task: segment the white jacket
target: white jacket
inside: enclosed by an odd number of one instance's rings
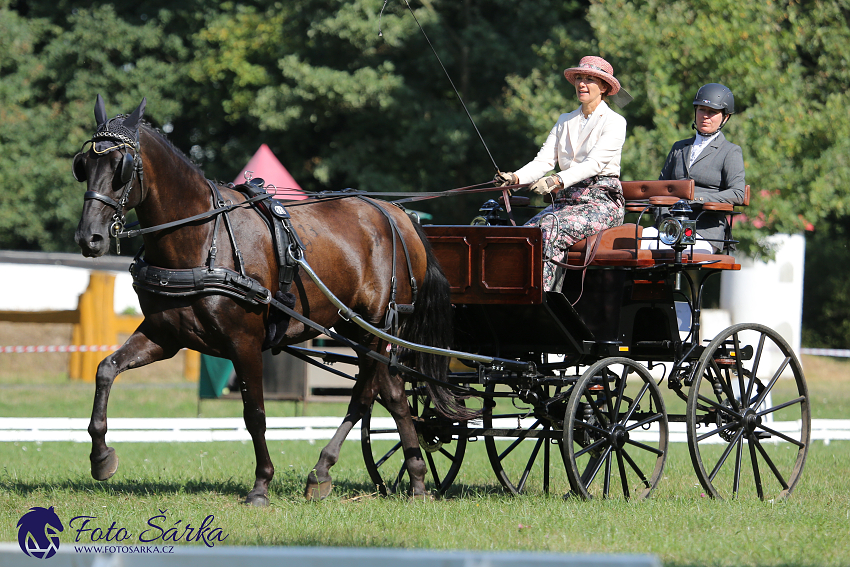
[[[580,126],[581,108],[560,116],[537,155],[533,160],[515,172],[521,183],[530,183],[539,179],[554,169],[556,162],[561,170],[558,174],[566,188],[585,179],[599,175],[612,176],[619,176],[622,147],[625,140],[626,128],[626,120],[602,101],[592,114],[583,131]]]

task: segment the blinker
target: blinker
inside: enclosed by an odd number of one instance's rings
[[[125,152],[115,171],[113,181],[113,187],[117,189],[129,183],[132,177],[134,166],[134,156]]]
[[[85,168],[84,157],[83,153],[78,153],[74,158],[72,167],[72,171],[74,178],[77,182],[83,182],[87,180],[87,173]]]
[[[125,153],[119,162],[114,172],[113,183],[113,188],[118,189],[127,184],[131,181],[135,165],[133,154]],[[84,154],[79,153],[74,157],[72,171],[74,178],[77,182],[83,182],[87,180],[87,172],[85,166],[85,159]]]

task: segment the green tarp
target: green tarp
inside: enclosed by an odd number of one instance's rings
[[[234,370],[232,362],[229,360],[202,354],[200,368],[199,397],[203,399],[217,398],[221,396]]]

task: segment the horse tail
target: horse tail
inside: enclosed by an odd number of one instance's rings
[[[425,277],[419,288],[413,314],[406,318],[400,329],[400,336],[405,340],[419,344],[447,349],[452,347],[453,337],[453,316],[450,298],[450,285],[432,249],[424,231],[419,223],[412,220],[413,225],[425,249],[427,265]],[[436,411],[446,417],[463,421],[480,417],[481,411],[466,408],[463,401],[471,395],[458,395],[440,385],[426,381],[425,387]],[[443,382],[447,379],[450,359],[446,356],[414,351],[403,354],[413,356],[413,366],[420,372]]]

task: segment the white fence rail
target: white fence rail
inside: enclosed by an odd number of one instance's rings
[[[250,437],[241,418],[109,418],[107,440],[111,442],[199,442],[222,441],[249,441]],[[88,418],[46,418],[0,418],[0,442],[45,442],[58,441],[86,443],[90,441],[87,429],[89,422]],[[329,440],[343,419],[338,417],[300,417],[278,418],[267,418],[266,440]],[[812,440],[820,440],[827,444],[834,440],[850,440],[850,420],[828,420],[814,419],[812,423]],[[772,429],[791,435],[800,433],[800,421],[772,422]],[[684,423],[670,423],[670,442],[687,442],[687,437]],[[391,429],[395,426],[392,418],[372,418],[372,430]],[[493,424],[498,428],[514,428],[518,425],[515,419]],[[651,436],[652,431],[643,432],[639,430],[632,433],[632,438],[638,440],[644,435]],[[348,439],[359,439],[360,431],[358,424],[349,434]],[[524,420],[519,425],[523,428],[531,427],[533,420]],[[393,438],[388,434],[380,434],[372,438]]]

